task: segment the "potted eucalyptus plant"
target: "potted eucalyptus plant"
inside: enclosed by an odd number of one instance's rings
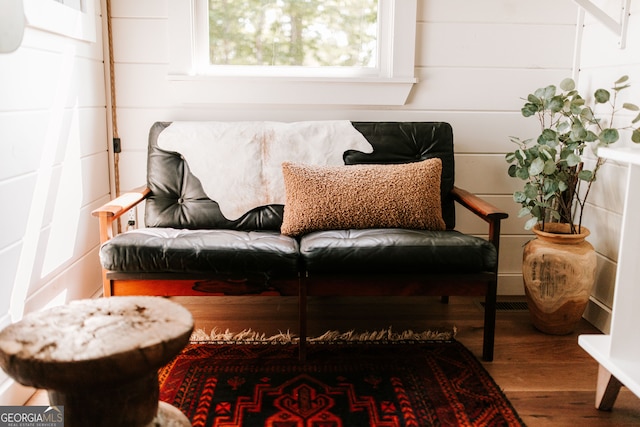
[[[566,334],[572,331],[584,312],[595,280],[596,256],[592,246],[585,240],[590,231],[582,225],[583,212],[593,184],[604,159],[597,156],[597,150],[619,140],[622,132],[630,132],[632,141],[640,144],[640,127],[633,128],[640,120],[640,114],[636,115],[628,126],[620,126],[616,114],[623,110],[637,113],[640,109],[636,104],[624,103],[619,107],[619,93],[629,87],[627,75],[615,81],[611,90],[597,89],[590,100],[583,97],[576,88],[575,82],[569,78],[563,80],[558,87],[551,85],[538,89],[527,97],[521,112],[524,117],[536,118],[540,125],[540,134],[534,139],[510,138],[517,146],[514,151],[506,154],[509,176],[523,180],[523,188],[513,193],[514,201],[522,206],[518,216],[531,216],[525,224],[525,229],[531,229],[537,236],[525,245],[523,256],[523,278],[533,324],[542,331],[553,334]],[[585,159],[590,151],[595,157],[592,168],[585,167]]]

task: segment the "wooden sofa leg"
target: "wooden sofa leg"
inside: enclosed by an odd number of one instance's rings
[[[493,361],[494,353],[495,330],[496,322],[496,311],[497,289],[497,280],[492,280],[488,285],[488,289],[485,298],[484,328],[483,347],[483,352],[482,357],[483,361],[489,362]]]
[[[303,363],[306,359],[306,352],[307,330],[307,286],[306,282],[303,278],[299,278],[299,360]]]
[[[441,296],[441,303],[444,304],[448,304],[449,302],[449,296]]]
[[[104,269],[102,269],[103,292],[103,297],[108,297],[112,296],[112,294],[113,284],[111,280],[107,278],[107,271]]]

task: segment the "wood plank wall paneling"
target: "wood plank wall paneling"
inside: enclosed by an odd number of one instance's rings
[[[493,23],[489,25],[484,22],[425,22],[417,26],[418,39],[427,40],[448,41],[444,43],[422,43],[417,50],[416,63],[434,67],[456,67],[525,69],[532,68],[555,68],[566,61],[566,52],[573,51],[575,28],[569,25],[560,25],[538,24],[533,32],[530,25],[514,23]],[[538,50],[524,49],[521,47],[533,45],[539,41],[541,32],[554,41],[554,49]]]
[[[106,101],[100,9],[100,0],[96,0],[96,43],[83,42],[31,27],[26,28],[21,47],[13,53],[0,55],[0,66],[3,78],[0,82],[0,141],[3,151],[0,161],[0,198],[7,204],[0,214],[0,284],[0,328],[12,321],[10,314],[12,304],[25,313],[74,299],[92,297],[101,287],[101,275],[97,252],[99,241],[96,220],[90,216],[91,210],[109,199],[109,167],[107,151]],[[5,374],[0,374],[0,403],[8,405],[22,404],[29,394],[30,390],[11,382]]]
[[[566,25],[573,22],[577,12],[575,5],[571,2],[554,2],[550,0],[535,2],[516,2],[509,0],[495,0],[480,2],[476,2],[465,0],[418,0],[418,18],[420,22],[450,22],[475,23],[479,22],[490,23],[515,23],[529,25],[545,24]]]
[[[53,301],[57,303],[94,295],[101,283],[97,252],[99,242],[96,220],[89,214],[93,208],[109,199],[109,168],[107,146],[107,125],[100,0],[94,0],[96,6],[97,42],[81,41],[27,26],[21,47],[13,53],[0,54],[0,67],[3,77],[0,82],[0,142],[3,154],[0,158],[0,198],[7,204],[0,214],[0,284],[0,327],[11,320],[8,314],[13,295],[20,295],[26,312],[40,309]]]
[[[626,181],[627,166],[608,161],[600,172],[589,197],[590,205],[585,214],[584,223],[593,232],[589,239],[599,253],[596,285],[592,293],[595,302],[585,316],[602,330],[608,330],[608,312],[613,304],[613,300],[621,222]],[[623,50],[618,47],[619,35],[614,34],[589,14],[585,14],[579,55],[580,61],[579,87],[586,93],[591,93],[598,88],[610,88],[615,80],[624,75],[629,75],[631,88],[620,95],[622,101],[632,102],[640,105],[640,58],[637,54],[640,50],[640,3],[633,1],[631,5],[626,46]],[[617,21],[620,13],[620,1],[596,2],[608,12]],[[623,112],[624,116],[617,115],[627,122],[635,115]],[[628,134],[622,144],[630,144]]]

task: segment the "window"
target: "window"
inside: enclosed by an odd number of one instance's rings
[[[309,67],[330,67],[368,69],[377,67],[378,0],[311,0],[307,1],[263,0],[208,0],[208,34],[198,35],[198,40],[208,40],[208,52],[203,62],[204,68],[228,66]]]
[[[25,0],[24,5],[25,15],[30,26],[84,41],[92,42],[96,42],[96,30],[95,23],[96,19],[95,10],[95,5],[93,0]]]
[[[229,103],[373,105],[403,105],[414,82],[416,0],[351,0],[347,2],[334,0],[292,1],[290,5],[306,5],[311,10],[297,11],[287,7],[288,0],[169,0],[170,80],[176,96],[182,103]],[[321,9],[340,5],[354,7],[354,11],[341,13],[352,31],[336,30],[329,21],[338,21],[332,11]],[[300,36],[308,36],[307,41],[298,40],[297,46],[313,45],[324,37],[330,44],[330,48],[296,51],[296,43],[288,43]],[[269,47],[255,48],[256,33],[268,33],[259,43],[271,43]],[[256,12],[256,3],[269,6]],[[340,53],[327,52],[337,47],[344,47]],[[227,5],[233,10],[219,10]],[[246,41],[252,37],[253,46]],[[359,41],[346,44],[349,39]],[[270,22],[260,24],[261,19]],[[358,46],[357,54],[352,48]],[[218,17],[227,14],[223,20]]]

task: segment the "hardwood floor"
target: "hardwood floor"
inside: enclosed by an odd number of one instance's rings
[[[497,318],[495,360],[483,365],[504,391],[526,424],[531,427],[594,426],[640,426],[640,399],[623,387],[611,413],[594,409],[597,364],[577,343],[578,334],[600,333],[584,319],[575,332],[567,336],[548,336],[537,331],[531,326],[527,311],[499,311]],[[448,305],[440,303],[439,298],[372,297],[368,298],[310,298],[308,328],[311,337],[332,329],[339,330],[373,331],[391,326],[395,332],[410,328],[415,331],[458,329],[456,338],[480,358],[482,349],[482,309],[479,303],[469,298],[451,298]],[[297,334],[297,303],[295,298],[283,297],[207,297],[203,298],[174,298],[194,314],[196,326],[209,332],[214,328],[236,332],[250,328],[269,335],[288,330]],[[39,392],[29,404],[43,404],[47,395]],[[523,300],[521,298],[500,298],[501,301]]]

